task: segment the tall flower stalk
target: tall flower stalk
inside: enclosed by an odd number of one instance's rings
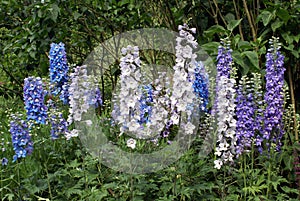
[[[200,111],[205,112],[207,112],[207,108],[209,100],[209,80],[208,75],[205,69],[204,64],[200,61],[201,62],[196,62],[195,67],[195,79],[193,84],[193,88],[194,92],[199,99],[200,97],[200,103],[199,107]]]
[[[171,116],[172,124],[175,125],[179,125],[180,113],[187,113],[187,118],[185,122],[180,122],[182,127],[184,128],[186,134],[192,134],[195,127],[190,121],[197,98],[194,92],[193,84],[195,80],[195,66],[197,57],[196,52],[197,47],[198,49],[198,44],[196,40],[193,35],[197,30],[194,28],[190,28],[186,24],[178,26],[179,35],[176,39],[175,56],[176,54],[176,62],[173,68],[174,72],[172,83],[173,83],[172,89],[171,102],[171,108],[172,112]]]
[[[251,150],[255,135],[255,119],[254,121],[255,114],[254,97],[249,80],[247,76],[243,76],[240,81],[240,83],[237,90],[237,94],[236,119],[237,117],[236,136],[237,140],[236,153],[237,157],[246,151],[250,151],[250,148]]]
[[[265,77],[266,81],[266,92],[264,96],[264,99],[266,106],[264,114],[264,120],[263,137],[267,142],[267,147],[270,148],[271,143],[275,144],[278,151],[281,146],[281,139],[284,133],[282,117],[284,112],[284,93],[283,89],[284,83],[284,73],[285,69],[283,65],[284,65],[284,57],[280,51],[280,45],[277,38],[274,38],[269,40],[270,47],[266,56],[267,61],[266,62],[266,73]]]
[[[31,154],[33,150],[33,143],[31,139],[31,137],[29,133],[29,129],[27,124],[26,121],[21,119],[19,115],[13,115],[11,116],[10,127],[10,131],[12,138],[13,149],[15,153],[13,157],[13,162],[17,161],[17,159],[21,158],[25,158],[26,156]]]
[[[213,108],[212,114],[216,116],[217,124],[217,145],[215,151],[216,158],[214,162],[215,168],[220,169],[222,165],[228,162],[232,162],[235,154],[236,138],[236,120],[234,120],[236,103],[235,102],[235,91],[236,93],[235,84],[235,78],[234,80],[235,72],[233,67],[232,69],[232,61],[230,45],[229,41],[223,40],[219,49],[219,53],[217,58],[218,62],[217,67],[216,90],[216,97],[215,102]]]
[[[37,77],[27,77],[29,78],[25,78],[24,83],[24,94],[23,94],[25,106],[26,111],[28,120],[33,120],[37,123],[41,124],[45,124],[46,123],[47,115],[47,107],[44,103],[45,96],[47,91],[43,89],[43,83],[41,78]]]
[[[60,94],[63,90],[64,92],[62,96],[60,97],[64,103],[68,102],[66,98],[68,89],[67,91],[68,86],[67,83],[69,79],[68,75],[69,67],[67,63],[67,59],[64,44],[60,42],[61,43],[55,44],[57,43],[52,43],[50,47],[49,57],[50,63],[50,70],[49,68],[50,74],[50,80],[51,88],[50,86],[51,94],[56,95]]]

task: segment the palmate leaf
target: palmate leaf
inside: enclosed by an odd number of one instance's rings
[[[252,193],[253,196],[255,196],[260,193],[262,193],[263,188],[264,189],[266,189],[269,187],[265,184],[258,186],[251,186],[245,187],[241,190],[248,192],[246,193]]]
[[[275,181],[270,181],[270,182],[276,191],[277,191],[277,186],[279,185],[280,186],[284,181],[284,183],[288,183],[288,181],[284,178],[281,176],[277,176]]]

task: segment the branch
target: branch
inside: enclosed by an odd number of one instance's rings
[[[244,7],[247,17],[251,30],[254,42],[256,42],[256,36],[257,38],[256,33],[256,32],[253,21],[252,20],[250,13],[248,9],[248,8],[246,0],[243,0],[243,3]]]
[[[240,20],[239,8],[238,10],[235,0],[233,0],[234,7],[236,14],[237,20]],[[244,38],[242,30],[242,25],[240,22],[238,26],[239,26],[239,31],[241,38],[242,41],[244,41]]]
[[[226,20],[224,18],[218,6],[218,2],[217,4],[216,0],[213,0],[214,3],[216,7],[216,10],[219,14],[225,26],[227,26]]]

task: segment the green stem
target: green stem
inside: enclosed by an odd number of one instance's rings
[[[247,185],[246,174],[247,170],[246,169],[246,157],[244,153],[243,156],[243,166],[242,164],[243,169],[243,173],[244,187],[246,190]],[[244,200],[246,201],[247,195],[247,190],[244,191]]]
[[[17,179],[18,187],[18,198],[21,199],[20,188],[21,188],[20,179],[20,170],[19,163],[17,160],[17,177],[18,181]]]
[[[50,200],[52,200],[52,194],[51,187],[50,183],[49,176],[46,164],[44,165],[45,167],[45,169],[47,177],[48,191],[49,189]]]
[[[270,182],[271,184],[270,180],[271,182],[271,171],[272,171],[271,167],[272,169],[271,164],[271,158],[273,154],[272,151],[272,147],[270,147],[271,151],[270,149],[270,158],[269,162],[268,166],[269,164],[268,169],[268,173],[267,188],[267,197],[268,199],[271,192],[271,187]]]

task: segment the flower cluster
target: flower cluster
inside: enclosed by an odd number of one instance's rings
[[[171,107],[172,111],[171,118],[173,124],[178,126],[179,120],[179,114],[182,112],[187,113],[187,120],[189,121],[192,114],[193,108],[197,99],[196,95],[194,92],[193,84],[195,80],[195,65],[197,56],[195,51],[198,47],[198,44],[193,35],[191,35],[197,31],[193,28],[190,29],[185,23],[183,26],[179,25],[179,37],[176,38],[176,48],[175,46],[176,54],[176,62],[173,68],[174,70],[171,100]],[[191,129],[191,125],[187,123],[184,127],[186,133],[190,133]]]
[[[224,76],[228,78],[230,77],[231,67],[233,60],[231,55],[232,51],[232,50],[230,47],[230,41],[227,40],[229,39],[225,39],[221,41],[221,44],[218,49],[218,53],[217,60],[218,60],[217,67],[217,80],[218,78],[219,77]]]
[[[29,120],[33,120],[38,123],[43,124],[47,123],[46,122],[47,116],[47,108],[45,104],[44,105],[44,100],[46,93],[46,92],[43,88],[43,83],[41,78],[37,77],[38,78],[32,77],[27,77],[29,78],[25,78],[24,83],[24,94],[23,94],[26,112],[27,112],[27,119]]]
[[[263,111],[264,105],[262,87],[262,82],[261,75],[257,73],[252,73],[251,84],[252,82],[253,92],[253,105],[254,113],[253,132],[256,134],[255,139],[255,144],[258,149],[258,150],[261,154],[263,150],[262,146],[263,140],[262,134],[263,132],[262,128],[263,122],[264,109]]]
[[[59,98],[60,96],[60,99],[63,103],[64,104],[66,105],[69,104],[69,89],[68,91],[69,87],[69,83],[67,82],[66,82],[62,85],[61,90],[61,92]]]
[[[237,96],[236,103],[237,101],[236,110],[236,116],[237,120],[236,131],[237,144],[236,149],[236,153],[237,157],[243,153],[245,151],[251,149],[253,140],[255,136],[255,118],[255,109],[253,97],[253,93],[249,87],[250,87],[249,83],[246,76],[243,76],[240,82],[239,86],[237,90]]]
[[[217,68],[216,89],[216,97],[212,113],[214,115],[216,115],[217,125],[217,146],[215,150],[215,155],[219,158],[214,161],[215,168],[220,169],[223,164],[227,162],[232,162],[234,157],[235,151],[236,141],[237,141],[235,132],[236,128],[236,120],[234,120],[236,103],[235,102],[235,79],[233,79],[234,75],[231,75],[231,71],[236,70],[232,68],[232,59],[231,54],[230,43],[226,42],[226,47],[222,46],[219,47],[219,53],[217,58],[218,62]],[[224,45],[224,41],[220,43]]]
[[[231,55],[232,51],[230,47],[230,42],[227,38],[223,40],[221,40],[221,44],[218,49],[217,62],[218,60],[217,67],[216,84],[216,88],[215,90],[216,92],[214,104],[211,112],[213,116],[214,114],[215,116],[216,109],[218,102],[218,93],[219,89],[218,88],[220,84],[219,83],[220,77],[224,76],[225,77],[230,78],[230,73],[232,69],[232,66],[233,60]]]
[[[73,73],[71,73],[70,77],[71,81],[70,85],[68,89],[69,97],[69,115],[67,121],[69,126],[75,121],[82,121],[82,115],[87,112],[91,108],[95,108],[102,104],[102,100],[100,90],[93,76],[87,74],[87,66],[83,66],[79,66],[75,68]],[[65,138],[69,139],[73,137],[77,137],[79,133],[79,130],[74,129],[65,133]],[[65,123],[63,119],[59,118],[63,126]],[[89,120],[88,124],[92,123]]]
[[[142,94],[141,90],[135,90],[139,88],[141,80],[141,76],[140,69],[141,62],[139,56],[139,50],[137,46],[133,47],[129,45],[121,50],[123,56],[120,61],[121,61],[119,65],[121,70],[120,83],[120,92],[118,96],[119,102],[119,113],[120,113],[117,117],[116,121],[121,125],[121,134],[123,134],[128,128],[130,132],[135,132],[141,127],[139,123],[139,119],[140,119],[138,102]]]
[[[139,122],[140,124],[144,124],[150,121],[150,119],[152,111],[152,107],[151,105],[153,101],[153,90],[151,85],[146,85],[141,87],[142,93],[142,95],[139,100],[140,106],[140,118]]]
[[[50,62],[50,74],[51,92],[53,95],[57,95],[61,92],[63,88],[62,88],[65,83],[68,82],[68,77],[69,65],[68,67],[64,44],[60,42],[59,44],[53,43],[51,44],[49,56]],[[61,97],[64,98],[64,96]]]
[[[49,112],[49,119],[51,126],[51,130],[50,132],[52,141],[53,140],[58,139],[60,135],[65,135],[69,132],[68,129],[68,124],[66,120],[64,118],[62,112],[59,111],[54,104],[52,100],[49,100],[48,103],[49,106],[51,106]]]
[[[219,82],[218,103],[217,108],[217,146],[215,151],[215,155],[220,158],[214,161],[215,165],[215,168],[220,169],[223,164],[227,162],[233,162],[234,154],[235,154],[236,138],[235,132],[236,128],[236,120],[234,119],[236,103],[235,105],[235,80],[231,78],[227,78],[226,76],[221,76]]]
[[[263,138],[268,141],[277,145],[277,149],[279,149],[281,145],[280,141],[282,136],[284,132],[282,119],[284,110],[283,105],[284,107],[284,94],[283,90],[284,80],[284,73],[285,69],[283,65],[284,63],[284,56],[280,52],[280,47],[278,43],[278,39],[275,38],[273,41],[271,38],[270,43],[271,47],[268,50],[266,57],[267,61],[266,62],[266,76],[265,74],[266,82],[266,92],[264,96],[264,100],[266,105],[266,108],[264,114],[264,121]]]
[[[89,105],[95,107],[93,108],[97,108],[103,104],[101,93],[99,88],[95,83],[95,86],[90,88],[90,90],[86,92],[88,97],[88,99],[87,100]]]
[[[10,131],[12,138],[13,150],[15,151],[15,155],[13,157],[13,162],[20,158],[24,158],[28,155],[32,153],[33,149],[33,142],[31,141],[31,137],[29,134],[28,127],[27,123],[18,116],[14,115],[12,115],[12,119],[10,123]]]
[[[208,75],[206,71],[202,62],[197,62],[195,66],[195,79],[193,85],[194,92],[198,98],[200,98],[201,101],[200,106],[200,111],[207,111],[207,107],[209,99],[209,89],[208,91],[209,85],[209,80]]]

